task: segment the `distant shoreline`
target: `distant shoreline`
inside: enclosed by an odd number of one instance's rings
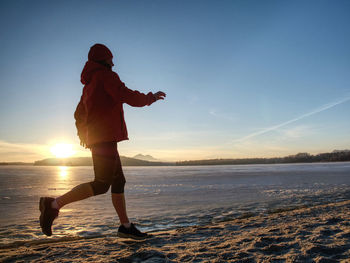
[[[254,158],[232,159],[218,159],[196,160],[172,162],[164,162],[156,161],[158,162],[147,161],[129,157],[121,156],[121,161],[123,166],[188,166],[211,165],[239,165],[262,164],[281,164],[304,163],[315,163],[338,162],[346,162],[350,161],[350,150],[346,150],[342,151],[334,151],[330,153],[324,153],[313,155],[306,153],[297,153],[299,154],[284,157],[268,158]],[[23,165],[46,166],[92,166],[92,157],[74,157],[72,158],[49,158],[36,161],[32,163],[22,162],[0,162],[0,166],[13,165]]]
[[[0,162],[0,166],[15,165],[24,165],[22,166],[29,165],[34,165],[34,163],[24,162]]]

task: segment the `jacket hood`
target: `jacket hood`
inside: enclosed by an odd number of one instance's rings
[[[88,59],[94,61],[102,61],[113,58],[113,56],[111,52],[105,45],[101,44],[96,44],[91,47],[88,55]]]
[[[109,70],[108,68],[96,62],[90,60],[86,62],[81,74],[81,82],[83,85],[87,85],[91,80],[93,76],[94,73],[100,70]]]

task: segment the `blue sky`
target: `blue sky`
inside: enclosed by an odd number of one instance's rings
[[[144,108],[124,107],[130,140],[119,144],[120,154],[130,156],[142,153],[166,160],[284,156],[301,152],[319,153],[340,149],[350,149],[350,26],[350,1],[218,1],[0,1],[0,32],[1,38],[0,59],[0,161],[31,161],[51,156],[48,148],[57,142],[73,143],[78,155],[90,155],[79,146],[74,124],[73,113],[81,95],[80,75],[90,46],[96,43],[105,43],[114,54],[114,69],[129,88],[144,92],[161,90],[167,93],[167,99]]]

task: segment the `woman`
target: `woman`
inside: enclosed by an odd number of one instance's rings
[[[93,196],[106,193],[111,185],[112,202],[120,220],[121,225],[118,230],[118,236],[139,239],[147,238],[147,234],[139,231],[134,224],[129,221],[126,210],[124,192],[125,178],[122,169],[120,159],[117,148],[117,142],[123,141],[128,139],[127,129],[124,119],[123,102],[135,107],[149,106],[156,101],[164,98],[166,94],[160,91],[154,94],[150,92],[147,95],[139,92],[128,89],[120,79],[117,73],[112,71],[113,63],[113,56],[110,50],[105,46],[101,44],[96,44],[91,47],[88,55],[88,59],[81,74],[81,81],[84,85],[83,92],[81,99],[74,114],[79,137],[82,145],[91,149],[94,168],[95,179],[91,182],[80,184],[65,194],[56,198],[46,197],[40,197],[39,208],[41,212],[40,219],[40,225],[44,234],[49,236],[52,235],[51,227],[54,220],[58,215],[59,209],[68,204],[77,201]]]

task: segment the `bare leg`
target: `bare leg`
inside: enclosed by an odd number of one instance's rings
[[[120,220],[120,223],[123,224],[129,223],[129,220],[127,215],[126,208],[125,197],[123,193],[118,193],[120,194],[114,193],[112,193],[112,202],[115,209],[117,213]]]
[[[60,208],[67,204],[77,201],[85,199],[90,197],[94,195],[94,193],[90,183],[84,183],[75,187],[71,190],[63,195],[55,199],[59,207]]]

